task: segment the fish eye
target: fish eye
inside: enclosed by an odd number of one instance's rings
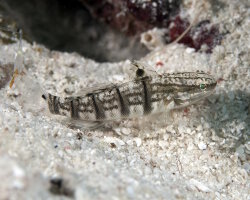
[[[206,85],[202,83],[201,85],[200,83],[200,89],[202,90],[206,89]]]

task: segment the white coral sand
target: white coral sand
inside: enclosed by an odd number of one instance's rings
[[[221,31],[227,32],[221,45],[216,47],[211,55],[195,52],[185,46],[178,44],[160,47],[141,59],[160,71],[190,71],[203,70],[210,73],[219,80],[215,92],[210,97],[186,109],[174,112],[163,126],[157,126],[157,119],[151,119],[151,125],[145,128],[143,122],[123,121],[117,124],[115,128],[104,131],[99,130],[87,131],[68,128],[64,123],[46,112],[44,103],[40,97],[39,84],[44,89],[60,95],[76,93],[87,87],[93,86],[99,83],[120,82],[130,79],[126,68],[128,61],[117,63],[97,63],[73,53],[52,52],[39,45],[23,42],[24,62],[28,70],[27,74],[15,82],[14,87],[10,89],[7,83],[0,91],[0,199],[65,199],[69,198],[82,199],[249,199],[250,184],[248,175],[250,168],[249,160],[250,148],[249,138],[250,128],[250,77],[249,46],[250,42],[249,29],[250,20],[249,11],[246,4],[234,1],[225,1],[224,9],[211,17],[212,23],[219,23]],[[0,46],[1,64],[13,63],[13,57],[17,49],[17,44]],[[160,68],[155,64],[159,61],[163,64]]]

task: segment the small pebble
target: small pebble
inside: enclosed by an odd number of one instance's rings
[[[196,51],[195,50],[194,48],[188,48],[190,47],[186,48],[186,52],[189,54],[190,54]]]
[[[195,129],[198,131],[204,130],[203,129],[202,125],[200,125]]]
[[[116,145],[117,146],[122,146],[126,143],[120,139],[113,137],[104,137],[104,141],[111,144],[112,143]]]
[[[188,127],[186,130],[187,135],[188,134],[191,134],[191,129]]]
[[[204,142],[200,142],[198,145],[198,146],[200,150],[204,150],[208,147],[207,146]]]
[[[112,78],[118,81],[123,81],[124,80],[124,76],[122,75],[114,75]]]
[[[128,186],[126,190],[127,190],[127,193],[129,197],[133,199],[135,196],[135,194],[134,190],[132,186]]]
[[[131,130],[127,128],[121,128],[121,132],[125,135],[129,135],[131,132]]]
[[[200,182],[194,179],[191,179],[190,182],[190,184],[196,187],[199,191],[208,193],[212,191],[207,187],[207,186]]]
[[[114,131],[117,133],[115,134],[122,135],[121,130],[120,128],[114,128]]]
[[[141,146],[142,142],[141,138],[134,138],[135,143],[136,141],[136,145],[137,147]]]
[[[19,178],[21,178],[25,176],[25,173],[23,169],[18,166],[14,166],[13,169],[14,175]]]
[[[67,132],[67,137],[72,137],[72,133],[70,131],[68,134]]]

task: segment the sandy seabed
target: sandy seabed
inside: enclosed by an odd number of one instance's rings
[[[24,62],[28,72],[16,81],[14,87],[10,90],[6,77],[10,75],[7,69],[12,67],[14,61],[13,56],[17,52],[18,44],[0,45],[1,78],[0,85],[0,170],[0,199],[136,199],[250,199],[249,164],[250,145],[249,141],[250,127],[250,57],[249,53],[250,35],[250,23],[249,6],[247,1],[238,2],[233,1],[224,1],[224,7],[214,15],[211,10],[201,15],[208,16],[212,22],[220,25],[220,32],[228,32],[224,37],[221,45],[215,47],[212,54],[201,53],[180,44],[174,44],[155,49],[141,59],[154,67],[159,60],[164,66],[155,69],[160,72],[189,71],[203,70],[211,74],[218,80],[218,84],[213,94],[199,103],[173,113],[159,125],[157,120],[150,119],[150,125],[143,120],[134,121],[130,120],[125,120],[115,124],[111,129],[86,131],[82,129],[72,129],[62,120],[49,114],[46,110],[46,106],[41,97],[42,89],[60,95],[79,93],[83,88],[89,87],[102,83],[118,83],[126,81],[130,78],[127,68],[129,61],[123,61],[116,63],[98,63],[74,53],[73,54],[51,51],[38,44],[30,44],[24,41],[22,46]]]

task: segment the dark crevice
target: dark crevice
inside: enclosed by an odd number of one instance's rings
[[[88,10],[79,1],[75,0],[67,1],[69,0],[26,0],[21,2],[20,0],[0,0],[0,13],[3,17],[12,18],[23,31],[29,41],[36,42],[43,45],[52,50],[57,50],[65,52],[76,52],[84,56],[100,62],[111,61],[119,61],[125,59],[138,59],[143,56],[148,52],[144,46],[139,43],[138,37],[134,36],[128,36],[116,30],[114,30],[107,25],[95,19],[93,19]]]

